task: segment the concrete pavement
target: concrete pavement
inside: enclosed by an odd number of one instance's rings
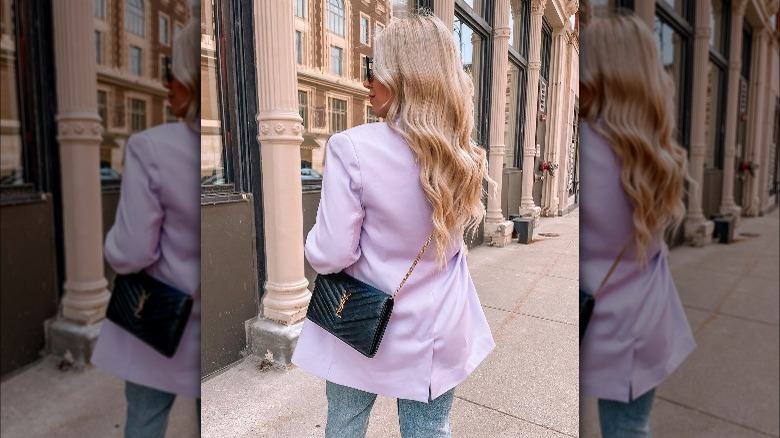
[[[123,437],[126,406],[124,391],[124,381],[94,366],[60,372],[58,365],[60,360],[52,356],[48,356],[40,361],[4,380],[0,386],[0,435],[4,438],[26,438],[49,437],[68,438],[103,437]],[[167,438],[198,438],[196,404],[193,398],[177,397],[170,416]]]
[[[459,437],[556,437],[577,436],[579,427],[578,410],[578,320],[577,301],[579,218],[576,210],[564,217],[543,218],[535,233],[535,242],[528,245],[513,243],[504,248],[477,247],[467,256],[471,272],[497,345],[496,349],[457,390],[452,415],[453,435]],[[297,368],[260,370],[260,359],[251,357],[202,384],[204,437],[323,437],[327,407],[323,381]],[[399,437],[397,413],[394,399],[379,397],[372,412],[368,437]]]
[[[579,430],[578,381],[577,301],[579,218],[576,210],[564,217],[543,218],[535,231],[535,241],[527,246],[513,242],[505,248],[477,247],[467,255],[471,272],[498,347],[457,390],[452,415],[453,434],[457,437],[574,437]],[[299,438],[324,436],[326,405],[323,381],[298,368],[261,370],[259,357],[250,357],[202,383],[202,437],[260,437],[283,436]],[[2,382],[2,437],[121,437],[124,419],[125,404],[122,381],[94,367],[64,372],[57,369],[57,359],[48,357]],[[395,400],[379,397],[372,413],[368,437],[399,437]],[[179,398],[174,406],[168,437],[197,437],[194,400]]]
[[[654,436],[687,438],[780,437],[780,375],[780,336],[778,324],[780,317],[780,226],[779,209],[762,217],[742,219],[732,244],[714,243],[703,248],[679,247],[670,252],[670,266],[698,347],[668,380],[659,386],[651,419]],[[582,399],[582,437],[599,437],[597,408],[594,400]]]
[[[548,437],[571,436],[598,437],[594,400],[582,400],[582,425],[578,422],[577,333],[576,295],[579,227],[577,210],[565,217],[543,218],[534,243],[527,245],[513,243],[505,248],[477,247],[467,257],[486,314],[498,345],[494,352],[457,391],[452,417],[454,437]],[[670,264],[699,347],[659,389],[652,418],[655,437],[778,437],[780,347],[778,329],[780,315],[780,232],[779,209],[761,218],[744,218],[732,245],[713,244],[703,248],[679,247],[670,252]],[[121,437],[125,406],[122,381],[94,367],[64,372],[58,370],[56,359],[48,357],[1,382],[0,433],[3,437]],[[323,381],[297,368],[260,370],[260,359],[252,356],[203,383],[203,437],[324,437],[326,406]],[[372,413],[369,437],[399,437],[394,399],[380,397]],[[168,437],[196,437],[195,405],[192,399],[179,398],[173,408]]]

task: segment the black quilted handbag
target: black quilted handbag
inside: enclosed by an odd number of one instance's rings
[[[390,295],[372,286],[358,280],[343,272],[317,276],[314,289],[307,313],[307,318],[368,358],[374,357],[379,347],[392,312],[395,297],[409,277],[427,248],[433,236],[432,232],[428,239],[394,294]]]
[[[139,339],[167,357],[171,357],[175,354],[191,312],[193,301],[192,296],[160,281],[143,272],[126,275],[117,275],[106,315],[107,319],[117,324]]]

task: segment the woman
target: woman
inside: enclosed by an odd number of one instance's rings
[[[176,353],[169,359],[110,321],[105,319],[92,359],[94,364],[126,380],[127,418],[125,437],[164,437],[169,412],[177,394],[200,399],[200,187],[199,180],[200,158],[200,95],[199,28],[197,22],[192,22],[174,39],[172,73],[165,84],[173,113],[186,122],[157,126],[131,136],[127,143],[120,198],[114,225],[106,236],[105,259],[119,275],[142,271],[167,284],[194,296],[193,308]]]
[[[649,416],[655,388],[673,372],[693,349],[695,344],[668,266],[664,231],[677,229],[684,215],[683,184],[687,177],[686,153],[675,141],[673,83],[663,66],[651,31],[633,15],[594,20],[582,33],[580,81],[582,124],[580,131],[581,151],[581,194],[580,286],[585,292],[594,293],[618,257],[616,268],[597,295],[595,309],[581,345],[580,377],[582,394],[598,398],[602,433],[604,437],[650,437]]]
[[[397,398],[402,437],[449,437],[449,416],[455,386],[464,380],[495,346],[466,264],[463,234],[483,219],[482,185],[486,177],[486,153],[469,139],[473,126],[473,85],[467,73],[463,71],[450,30],[432,15],[393,20],[376,38],[374,63],[365,83],[374,113],[388,122],[361,125],[331,136],[327,146],[327,161],[316,224],[307,237],[305,253],[314,270],[322,274],[342,271],[383,291],[394,292],[433,230],[433,239],[416,268],[395,299],[393,313],[376,356],[368,359],[310,321],[305,322],[292,362],[327,381],[328,416],[326,437],[365,437],[370,410],[377,394]]]

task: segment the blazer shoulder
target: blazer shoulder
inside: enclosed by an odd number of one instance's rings
[[[379,138],[386,138],[390,135],[397,134],[384,122],[375,122],[373,123],[367,123],[353,127],[339,133],[340,135],[344,135],[350,138],[353,143],[358,144],[375,141]]]

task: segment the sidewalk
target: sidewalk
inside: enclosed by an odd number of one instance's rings
[[[471,272],[498,347],[457,390],[452,415],[453,436],[466,438],[525,437],[575,437],[578,430],[578,380],[577,301],[579,217],[577,209],[565,217],[542,218],[533,244],[524,245],[513,242],[505,248],[477,247],[468,256]],[[260,370],[258,357],[250,357],[202,384],[202,437],[285,437],[300,438],[324,436],[326,405],[323,381],[297,368]],[[48,357],[2,382],[1,419],[3,437],[122,437],[125,405],[122,381],[94,367],[73,371],[58,371],[56,358]],[[396,406],[393,399],[379,397],[372,414],[368,437],[399,437]],[[173,408],[168,437],[195,437],[195,405],[192,399],[179,398]]]
[[[465,438],[526,437],[575,437],[578,432],[578,323],[577,301],[579,218],[577,210],[564,217],[543,218],[535,231],[536,241],[528,246],[514,242],[505,248],[477,247],[468,256],[471,272],[497,345],[496,349],[457,390],[452,415],[452,436]],[[323,381],[299,369],[259,371],[259,359],[252,357],[203,383],[203,437],[323,437],[327,407]],[[399,437],[395,399],[379,397],[372,412],[368,437]]]
[[[124,391],[124,381],[94,366],[78,370],[59,371],[59,360],[52,356],[48,356],[35,364],[2,382],[0,386],[0,435],[4,438],[21,438],[56,437],[60,438],[113,437],[123,437],[126,406]],[[198,437],[195,399],[177,396],[170,417],[167,438],[193,438]]]
[[[780,314],[780,210],[776,210],[760,218],[744,218],[735,233],[735,242],[727,245],[715,243],[703,248],[681,247],[670,251],[670,264],[689,322],[696,338],[697,348],[671,377],[659,387],[652,415],[653,432],[656,437],[758,438],[780,436],[780,389],[778,379],[780,348],[779,322]],[[583,400],[583,437],[598,437],[597,409],[594,400]]]

